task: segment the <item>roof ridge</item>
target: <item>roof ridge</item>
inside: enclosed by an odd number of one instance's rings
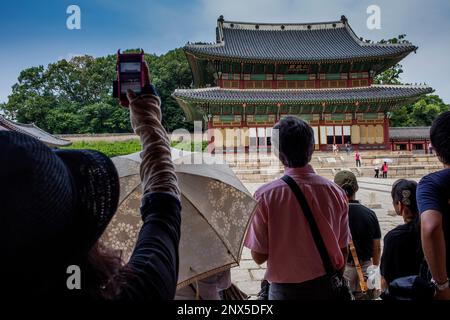
[[[222,28],[237,29],[245,29],[249,28],[255,30],[272,30],[281,31],[286,30],[286,26],[288,29],[295,30],[298,26],[301,30],[314,29],[343,28],[345,24],[341,21],[314,22],[312,23],[278,23],[256,22],[232,21],[223,21]],[[260,28],[263,27],[263,29]]]
[[[392,47],[412,47],[412,50],[416,50],[419,48],[411,43],[388,43],[370,42],[366,42],[360,39],[363,39],[358,37],[352,27],[347,23],[346,22],[345,27],[347,31],[357,43],[363,46]]]
[[[56,137],[56,136],[50,133],[49,133],[35,125],[34,123],[30,124],[25,124],[17,122],[7,119],[1,115],[0,116],[0,123],[2,123],[8,127],[11,130],[24,134],[28,135],[40,141],[43,141],[42,138],[24,129],[25,128],[32,128],[37,130],[37,131],[42,133],[42,134],[58,140],[71,143],[71,141],[66,139]]]

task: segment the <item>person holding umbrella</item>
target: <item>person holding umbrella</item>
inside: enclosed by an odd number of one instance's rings
[[[52,150],[34,138],[15,132],[0,132],[0,181],[9,181],[0,185],[0,202],[2,206],[0,213],[0,249],[5,262],[0,267],[3,275],[2,287],[9,297],[19,298],[26,294],[28,298],[74,298],[98,300],[129,300],[173,299],[178,277],[178,251],[181,217],[180,193],[171,157],[169,140],[161,122],[160,100],[148,77],[142,95],[138,96],[129,90],[128,97],[130,104],[131,123],[143,146],[141,172],[143,194],[142,198],[141,215],[143,223],[132,255],[127,264],[123,267],[120,257],[103,246],[99,239],[116,212],[120,195],[118,174],[111,160],[99,152],[87,150]]]

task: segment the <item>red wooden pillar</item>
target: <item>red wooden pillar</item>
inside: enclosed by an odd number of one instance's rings
[[[210,118],[208,121],[208,127],[207,131],[208,137],[208,152],[212,154],[215,148],[214,143],[214,129],[212,124],[212,120]]]
[[[276,80],[277,74],[277,63],[275,63],[274,66],[274,72],[272,76],[273,76],[272,83],[272,89],[277,89],[278,85],[277,87],[277,78]]]
[[[385,116],[384,120],[383,129],[384,137],[384,141],[385,149],[388,150],[389,148],[389,139],[390,141],[389,132],[389,119]]]

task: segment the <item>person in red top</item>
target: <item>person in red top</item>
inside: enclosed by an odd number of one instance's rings
[[[357,167],[361,167],[361,161],[359,152],[356,152],[355,157],[356,165]]]
[[[387,178],[388,168],[387,162],[383,162],[385,163],[382,166],[382,176],[383,178]]]

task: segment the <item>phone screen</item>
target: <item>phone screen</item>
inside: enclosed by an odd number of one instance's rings
[[[141,71],[141,63],[139,62],[121,62],[120,65],[120,72],[125,73],[140,73]]]

